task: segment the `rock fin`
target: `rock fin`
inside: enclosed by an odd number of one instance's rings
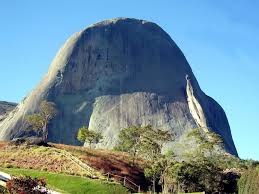
[[[199,102],[197,98],[195,97],[193,89],[191,82],[191,81],[188,75],[186,75],[186,88],[187,100],[190,112],[196,123],[199,127],[206,129],[208,129],[206,118],[202,107]]]

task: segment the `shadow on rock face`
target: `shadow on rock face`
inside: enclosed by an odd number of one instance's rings
[[[68,144],[78,144],[76,137],[77,130],[84,125],[93,130],[100,131],[104,134],[104,141],[98,146],[104,148],[111,148],[115,145],[119,131],[123,128],[134,125],[148,125],[170,131],[179,137],[186,131],[198,126],[188,105],[186,90],[186,74],[190,79],[195,97],[203,109],[205,119],[212,129],[223,137],[226,143],[226,151],[237,155],[228,123],[222,108],[202,92],[194,75],[182,52],[166,32],[154,23],[142,20],[125,18],[118,18],[97,23],[71,36],[57,54],[51,65],[47,74],[41,82],[18,107],[16,113],[0,123],[0,139],[12,139],[22,134],[24,124],[23,119],[25,115],[37,111],[41,100],[46,99],[55,103],[59,112],[57,116],[49,125],[49,141]]]

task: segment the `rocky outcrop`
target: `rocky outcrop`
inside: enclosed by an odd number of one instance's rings
[[[194,95],[194,93],[191,82],[187,74],[186,77],[186,83],[187,81],[186,88],[187,100],[190,112],[196,123],[198,127],[205,128],[207,129],[208,128],[206,118],[201,105],[198,100]]]
[[[133,125],[148,125],[170,131],[176,135],[176,140],[188,131],[199,126],[205,126],[221,135],[224,140],[226,152],[237,155],[226,116],[222,108],[214,100],[203,93],[189,65],[181,51],[167,33],[154,23],[142,20],[123,18],[116,19],[108,20],[92,25],[70,37],[58,53],[51,65],[47,74],[41,82],[24,101],[20,103],[14,113],[0,123],[0,139],[11,139],[24,135],[26,126],[24,115],[37,111],[41,100],[46,99],[56,103],[59,113],[49,126],[49,141],[70,144],[78,144],[76,137],[77,129],[84,125],[93,130],[101,131],[105,137],[99,147],[111,148],[115,145],[119,131],[123,128]],[[188,80],[184,79],[188,74]]]
[[[6,118],[8,114],[9,113],[18,105],[15,103],[3,101],[0,101],[0,122]]]

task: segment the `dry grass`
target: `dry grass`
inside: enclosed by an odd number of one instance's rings
[[[103,174],[110,173],[124,177],[125,176],[137,184],[142,186],[147,185],[145,179],[143,171],[143,167],[146,163],[142,160],[137,158],[136,164],[132,166],[132,157],[125,153],[106,150],[92,150],[87,148],[76,146],[72,146],[60,144],[51,144],[51,147],[35,146],[16,146],[10,145],[6,142],[0,142],[0,167],[10,168],[15,167],[13,168],[31,169],[52,172],[59,173],[63,173],[72,175],[91,176],[76,164],[68,158],[61,153],[65,150],[78,158],[83,162],[89,166],[95,171],[97,176],[101,173]]]
[[[55,147],[61,149],[66,150],[72,153],[79,158],[87,164],[97,170],[103,173],[110,173],[124,177],[125,176],[129,179],[138,184],[139,185],[147,185],[144,174],[143,169],[145,162],[144,160],[138,158],[135,165],[132,165],[132,157],[125,153],[121,152],[106,150],[92,150],[84,147],[64,145],[65,144],[51,144]]]
[[[33,169],[37,170],[53,172],[58,173],[63,173],[73,175],[88,176],[92,176],[86,172],[76,164],[68,158],[57,149],[49,147],[35,146],[11,146],[6,143],[0,142],[0,166],[10,168],[14,167],[16,168]]]

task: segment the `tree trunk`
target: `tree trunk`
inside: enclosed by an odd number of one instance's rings
[[[169,186],[165,179],[163,177],[162,190],[162,194],[169,194],[170,193],[169,190]]]
[[[43,142],[46,143],[47,143],[48,133],[47,126],[46,122],[43,127]]]
[[[153,193],[155,194],[156,190],[156,186],[155,183],[156,185],[155,178],[154,176],[152,181],[153,183]]]
[[[135,166],[136,153],[136,150],[134,150],[133,157],[133,166]]]

